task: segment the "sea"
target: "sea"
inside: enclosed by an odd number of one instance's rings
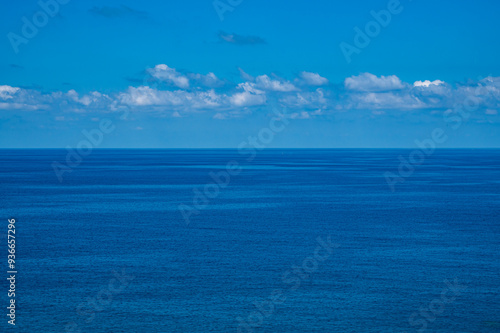
[[[57,150],[0,149],[0,225],[2,264],[0,331],[5,332],[301,332],[500,332],[500,149],[443,149],[416,153],[410,149],[269,149],[257,151],[220,150],[102,149],[82,153]],[[15,219],[15,326],[8,323],[9,289],[7,230],[11,219]]]

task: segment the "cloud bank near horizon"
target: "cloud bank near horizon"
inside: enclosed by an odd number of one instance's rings
[[[474,102],[485,115],[497,115],[500,108],[500,77],[488,77],[472,82],[453,85],[440,80],[424,80],[411,83],[403,81],[395,75],[379,76],[369,73],[364,73],[346,78],[344,82],[333,84],[326,78],[317,73],[303,71],[290,80],[271,74],[264,74],[254,77],[240,69],[242,82],[232,82],[220,78],[212,72],[206,74],[181,72],[165,64],[160,64],[147,70],[142,84],[130,86],[125,90],[107,94],[98,91],[82,94],[74,90],[46,92],[7,85],[0,85],[0,110],[9,111],[52,111],[62,115],[71,112],[112,112],[124,107],[136,112],[153,112],[178,117],[203,112],[211,112],[214,119],[222,119],[247,115],[260,108],[271,107],[288,107],[291,111],[291,115],[297,118],[310,118],[327,114],[357,110],[371,110],[376,116],[391,111],[428,110],[446,112],[461,104]]]

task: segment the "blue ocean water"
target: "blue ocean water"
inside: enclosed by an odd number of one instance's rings
[[[52,166],[53,160],[65,164],[66,150],[0,150],[1,217],[5,225],[0,229],[6,254],[7,218],[16,218],[17,262],[18,270],[16,328],[9,328],[5,313],[0,328],[20,332],[424,332],[500,332],[500,150],[437,150],[391,191],[383,173],[398,172],[399,156],[408,157],[412,150],[263,150],[252,160],[235,150],[95,150],[59,182]],[[242,170],[231,177],[226,187],[207,186],[211,197],[203,196],[205,185],[215,183],[210,173],[222,172],[229,161],[236,161]],[[193,207],[195,198],[199,208],[187,224],[178,208],[180,204]],[[8,284],[4,280],[1,300],[6,314]]]

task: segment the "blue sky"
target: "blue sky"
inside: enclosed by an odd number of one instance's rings
[[[499,1],[431,1],[425,0],[377,1],[262,1],[258,0],[110,1],[43,0],[18,2],[4,3],[0,17],[0,148],[61,148],[76,146],[84,137],[81,131],[98,129],[102,119],[111,119],[114,130],[104,136],[98,148],[206,148],[237,147],[251,136],[258,136],[278,113],[287,120],[286,128],[273,136],[266,148],[296,147],[373,148],[415,147],[415,141],[430,138],[435,128],[446,128],[447,140],[438,147],[500,147],[500,52],[498,16],[500,9]],[[347,44],[356,49],[347,59],[340,46]],[[366,35],[356,41],[356,26]]]

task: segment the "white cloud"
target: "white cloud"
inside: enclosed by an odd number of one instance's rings
[[[432,81],[426,80],[424,81],[417,81],[413,83],[414,87],[428,87],[432,85],[438,86],[439,85],[444,85],[445,83],[444,81],[438,80]]]
[[[247,83],[242,83],[238,85],[238,89],[243,89],[244,91],[240,93],[236,93],[230,97],[230,101],[233,106],[245,107],[250,106],[262,105],[266,103],[267,99],[264,91],[256,89],[254,84],[246,82]]]
[[[241,92],[237,92],[230,96],[216,93],[214,89],[206,91],[200,91],[190,92],[182,90],[170,91],[154,89],[146,86],[136,87],[130,87],[125,93],[121,93],[119,98],[121,103],[137,107],[154,106],[172,107],[186,110],[193,109],[223,109],[233,107],[245,107],[261,105],[265,104],[267,99],[264,91],[257,89],[254,84],[246,82],[238,85],[237,89],[244,90]]]
[[[428,107],[424,103],[417,98],[406,93],[382,92],[377,93],[375,92],[369,92],[371,93],[355,94],[351,96],[352,106],[358,109],[398,109],[402,110],[424,108]]]
[[[394,75],[386,76],[382,76],[378,77],[372,74],[368,73],[364,73],[358,76],[354,76],[345,79],[344,83],[346,90],[369,92],[374,92],[396,90],[404,89],[407,85],[403,84],[403,83],[398,77]]]
[[[5,100],[14,98],[13,97],[13,95],[17,93],[20,89],[20,88],[8,86],[9,85],[1,85],[0,88],[0,99]]]
[[[500,77],[492,77],[490,76],[480,80],[480,83],[485,85],[497,88],[500,88]]]
[[[297,87],[288,81],[286,81],[272,80],[269,76],[265,75],[261,75],[256,78],[255,82],[255,86],[259,89],[270,91],[289,92],[298,90]]]
[[[315,86],[320,86],[328,84],[328,80],[326,78],[322,77],[317,73],[315,73],[303,71],[299,75],[303,82],[308,85]]]
[[[217,77],[214,73],[211,72],[206,75],[200,74],[193,74],[195,73],[189,74],[190,78],[204,86],[213,88],[220,87],[225,83]]]
[[[2,85],[0,88],[0,102],[0,109],[5,110],[30,110],[28,111],[38,110],[46,108],[53,103],[53,99],[51,95],[44,95],[37,91],[24,89],[10,86],[6,85]]]
[[[312,92],[299,92],[294,94],[290,94],[280,99],[280,102],[291,108],[295,108],[320,109],[324,107],[328,104],[328,100],[325,97],[325,93],[323,89],[319,88]]]
[[[180,88],[185,89],[189,88],[189,79],[185,76],[176,71],[174,68],[171,68],[164,64],[159,64],[152,69],[148,69],[148,73],[155,78],[162,81],[171,83]]]
[[[219,107],[223,102],[224,96],[216,94],[214,90],[199,92],[189,92],[181,90],[171,91],[158,90],[145,86],[139,87],[130,87],[125,93],[121,93],[119,96],[121,103],[133,106],[160,106],[177,107],[185,109],[193,108],[196,109],[209,109]]]
[[[142,86],[137,88],[129,87],[128,92],[120,94],[120,99],[123,104],[139,106],[147,106],[160,104],[160,99],[157,95],[157,91],[156,90],[146,86]]]
[[[112,100],[108,95],[95,91],[89,93],[89,94],[79,97],[79,94],[75,90],[71,90],[66,93],[66,95],[69,99],[77,103],[87,107],[93,104],[96,106],[106,106],[110,104]]]
[[[184,75],[165,65],[157,65],[149,72],[155,79],[169,82],[170,86],[162,85],[154,88],[149,86],[130,87],[123,91],[107,94],[96,91],[83,94],[74,90],[43,93],[37,90],[20,88],[7,85],[0,85],[0,110],[19,112],[24,111],[87,112],[111,112],[130,106],[132,110],[145,112],[156,111],[174,117],[186,116],[194,111],[199,112],[204,111],[213,112],[213,118],[240,117],[253,112],[252,108],[284,106],[289,107],[294,117],[304,119],[325,114],[326,110],[337,112],[352,110],[369,110],[375,115],[382,116],[392,110],[427,110],[431,112],[442,113],[449,109],[453,110],[458,106],[471,101],[477,105],[484,117],[498,114],[500,107],[500,78],[490,77],[475,82],[458,85],[452,85],[440,80],[405,83],[395,76],[377,76],[367,73],[345,79],[343,88],[335,85],[320,87],[329,81],[316,73],[302,72],[291,82],[275,76],[261,75],[254,78],[240,70],[245,82],[237,84],[218,78],[214,73],[202,74],[193,73]],[[53,114],[53,119],[64,116],[64,114]]]

